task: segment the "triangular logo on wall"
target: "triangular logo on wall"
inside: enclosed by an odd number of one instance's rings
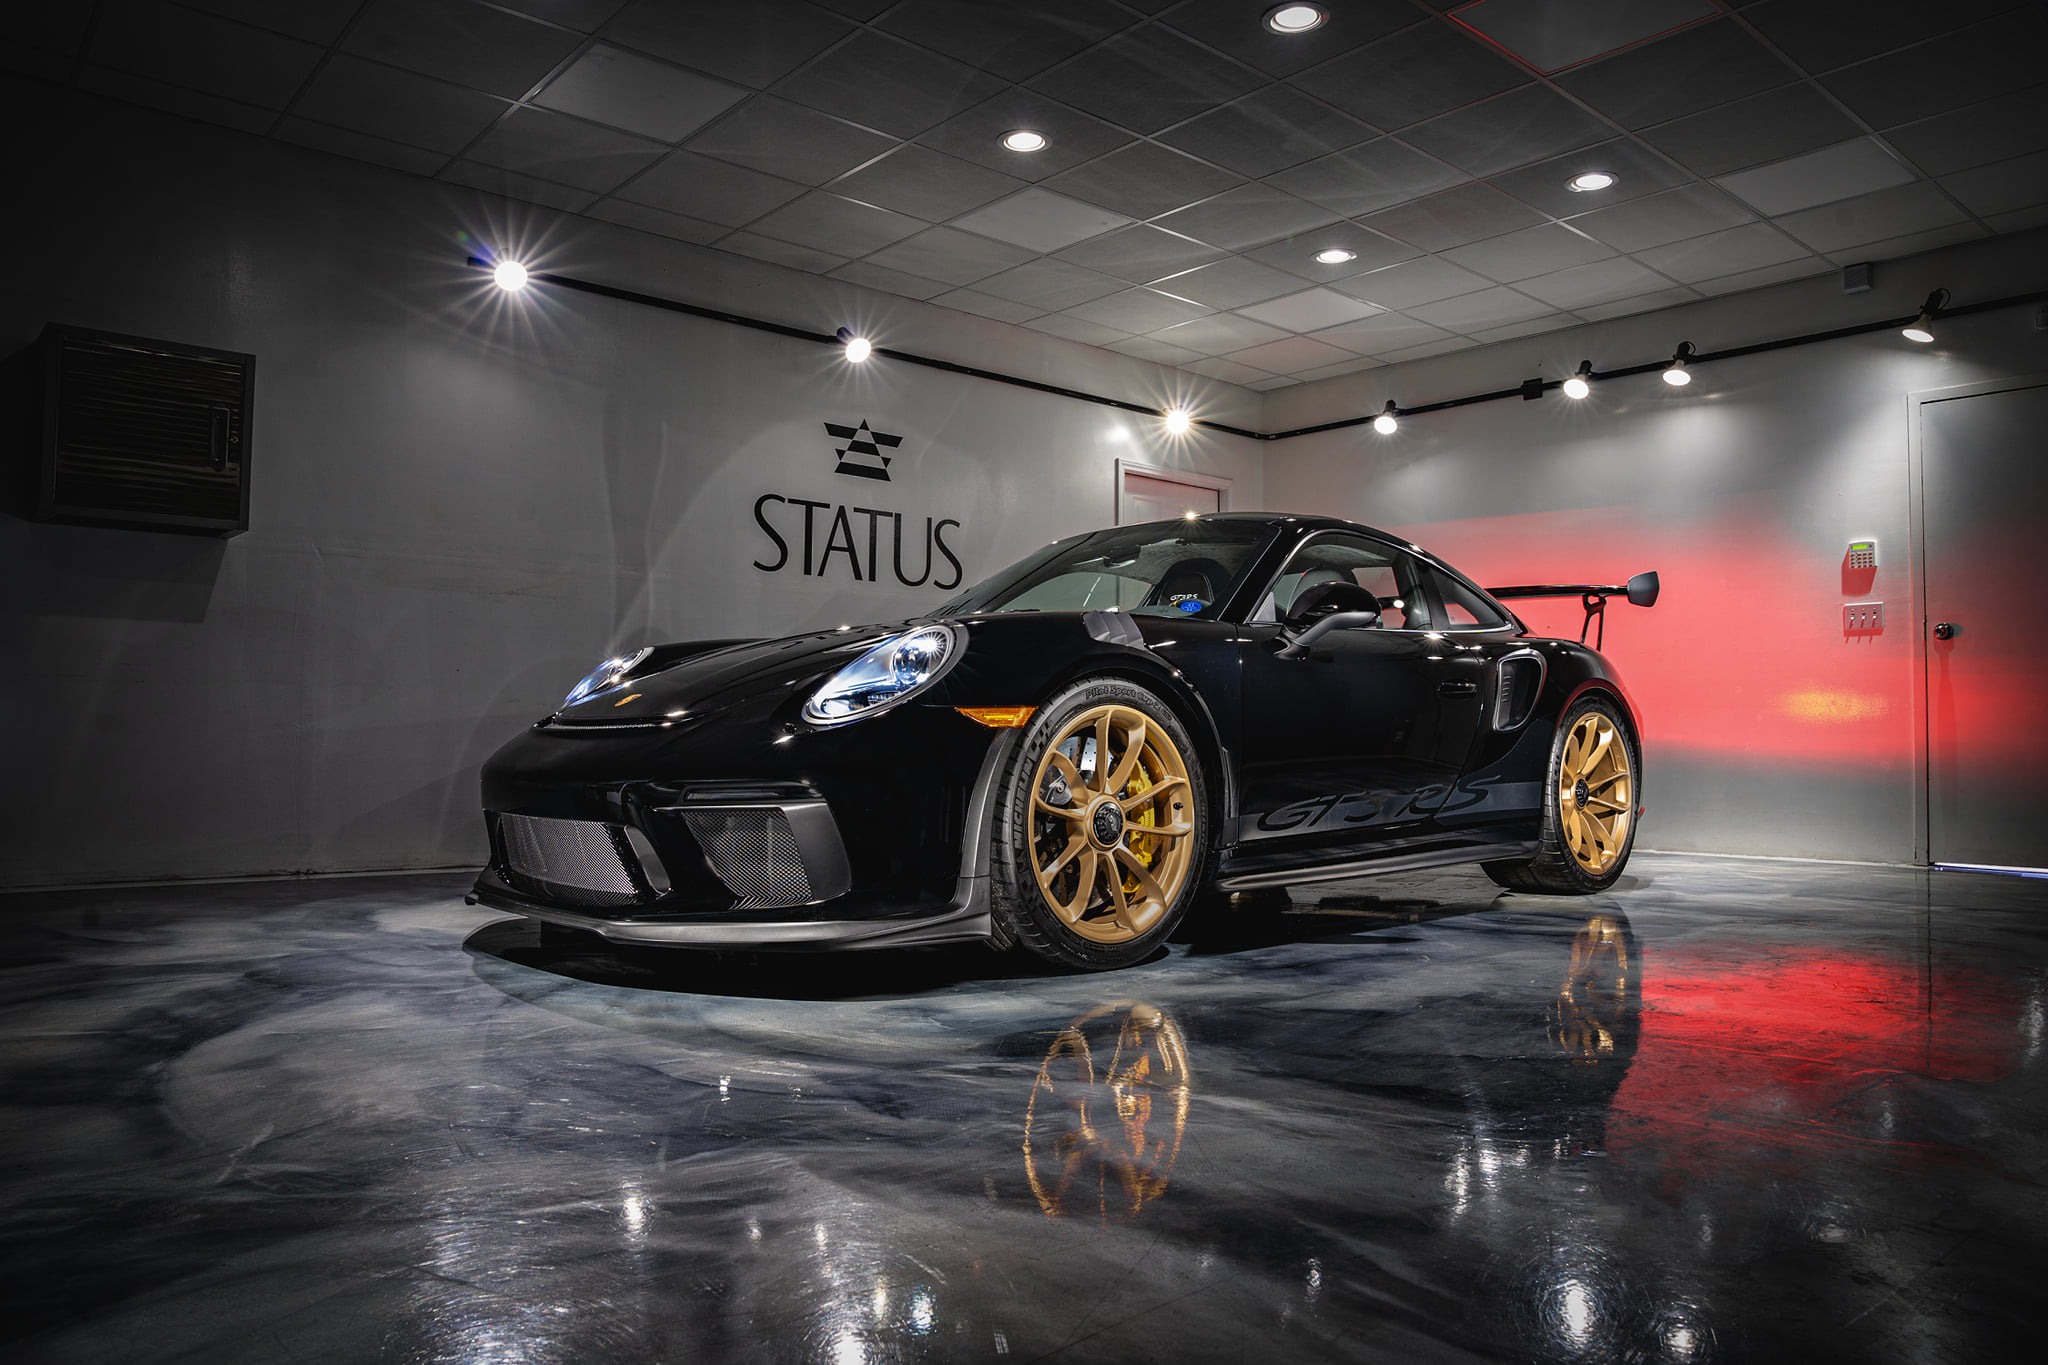
[[[837,460],[835,472],[848,475],[884,481],[890,481],[889,466],[894,456],[882,453],[882,447],[893,449],[901,445],[903,437],[873,430],[864,418],[856,428],[830,422],[823,423],[830,436],[846,444],[834,450]]]

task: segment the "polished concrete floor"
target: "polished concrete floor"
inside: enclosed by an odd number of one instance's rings
[[[1,997],[0,1340],[10,1361],[1210,1361],[1984,1361],[2038,1358],[2048,1234],[2048,882],[1866,867],[1641,855],[1616,893],[1583,903],[1499,894],[1472,870],[1312,888],[1134,970],[1093,978],[1042,974],[977,948],[865,956],[722,959],[541,943],[533,925],[462,906],[463,878],[403,877],[7,896]]]

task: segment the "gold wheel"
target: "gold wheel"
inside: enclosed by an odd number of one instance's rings
[[[1583,870],[1597,878],[1613,867],[1626,846],[1634,795],[1628,743],[1612,719],[1596,710],[1580,715],[1565,744],[1560,763],[1559,792],[1560,830],[1567,850]]]
[[[1110,704],[1090,708],[1071,718],[1048,746],[1033,779],[1030,819],[1032,867],[1044,901],[1065,928],[1098,944],[1124,944],[1143,936],[1161,921],[1182,890],[1195,860],[1192,786],[1184,760],[1163,726],[1132,706]]]

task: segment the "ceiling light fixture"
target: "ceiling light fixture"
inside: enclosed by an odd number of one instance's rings
[[[1027,129],[1017,129],[1004,134],[1001,140],[1002,146],[1013,151],[1027,153],[1039,151],[1049,145],[1049,139],[1039,132]]]
[[[1577,371],[1563,382],[1562,391],[1569,399],[1580,400],[1589,396],[1591,379],[1593,374],[1591,362],[1587,360],[1582,362]]]
[[[1691,378],[1687,365],[1696,352],[1694,344],[1690,342],[1682,342],[1678,347],[1671,362],[1662,373],[1662,377],[1666,383],[1676,387],[1681,387],[1691,383]]]
[[[1307,32],[1322,26],[1329,19],[1328,11],[1322,5],[1301,3],[1285,3],[1270,9],[1264,17],[1265,25],[1274,32],[1289,35]]]
[[[850,328],[842,327],[836,331],[837,339],[843,344],[845,359],[852,363],[861,363],[869,358],[873,350],[872,343],[863,337],[854,334]]]
[[[1574,192],[1589,192],[1607,189],[1616,183],[1618,177],[1603,171],[1588,171],[1574,176],[1567,181],[1567,188]]]
[[[1397,405],[1394,400],[1388,400],[1380,414],[1374,418],[1372,425],[1376,431],[1382,435],[1392,435],[1398,430]]]
[[[1933,323],[1949,300],[1948,290],[1938,288],[1928,295],[1917,318],[1902,330],[1902,335],[1909,340],[1923,345],[1934,341]]]
[[[493,281],[502,289],[508,292],[517,292],[525,288],[529,280],[529,272],[524,265],[516,261],[506,260],[496,264],[493,270]]]
[[[1347,249],[1333,247],[1316,252],[1314,259],[1319,263],[1326,265],[1339,265],[1356,259],[1357,253]]]
[[[1179,435],[1186,433],[1190,428],[1192,419],[1186,411],[1177,408],[1168,411],[1164,417],[1165,427],[1170,434]]]

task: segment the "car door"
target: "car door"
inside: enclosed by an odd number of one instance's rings
[[[1444,684],[1456,681],[1432,624],[1425,565],[1401,547],[1345,531],[1315,535],[1296,550],[1246,625],[1241,646],[1241,794],[1238,839],[1249,855],[1299,851],[1306,859],[1363,851],[1424,833],[1470,745],[1470,729],[1447,724]],[[1378,627],[1330,631],[1300,656],[1284,656],[1286,607],[1303,588],[1334,580],[1355,583],[1380,599],[1382,616]]]

